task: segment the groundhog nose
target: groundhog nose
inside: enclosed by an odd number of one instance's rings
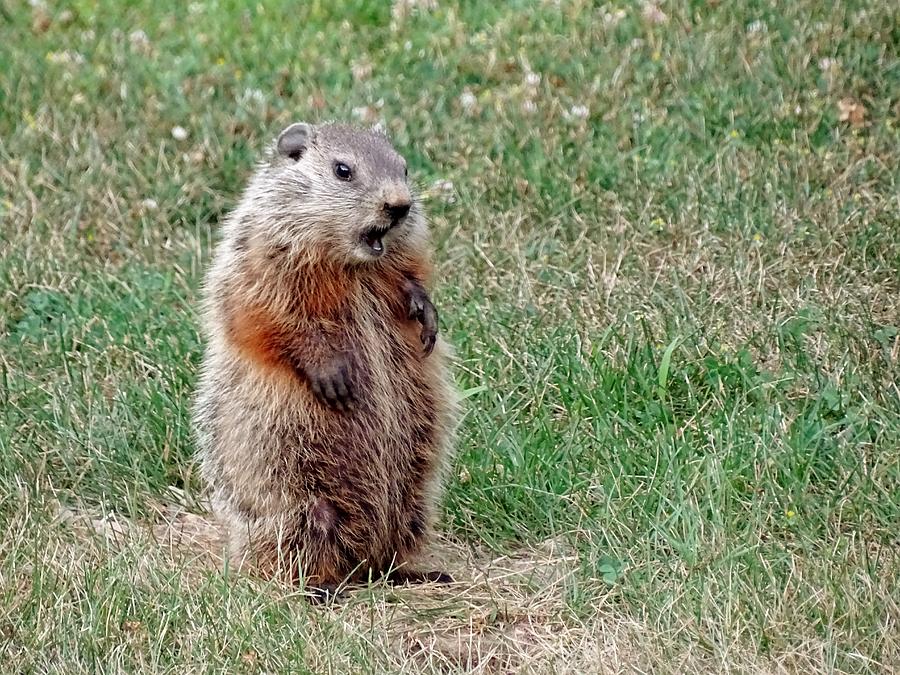
[[[385,212],[387,213],[391,220],[396,221],[405,217],[408,213],[410,209],[410,203],[406,202],[391,204],[386,202],[383,207]]]

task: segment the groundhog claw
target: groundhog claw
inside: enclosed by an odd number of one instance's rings
[[[438,329],[438,315],[435,307],[424,291],[418,289],[410,294],[408,318],[417,320],[422,326],[420,338],[424,348],[424,352],[426,356],[431,354],[435,346]]]

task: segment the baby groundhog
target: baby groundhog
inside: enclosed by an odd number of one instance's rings
[[[207,343],[194,415],[203,477],[210,489],[213,512],[227,531],[228,552],[233,566],[248,566],[265,575],[287,574],[328,595],[342,582],[387,576],[391,581],[449,581],[449,575],[419,569],[415,560],[429,539],[455,421],[455,393],[446,367],[447,349],[437,334],[437,314],[426,290],[431,271],[426,223],[408,184],[406,163],[382,133],[343,126],[296,123],[283,130],[226,222],[205,283],[205,330]]]

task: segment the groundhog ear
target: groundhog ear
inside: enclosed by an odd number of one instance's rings
[[[305,123],[294,123],[282,131],[279,136],[277,142],[277,150],[280,155],[287,157],[295,161],[299,160],[311,143],[313,139],[313,130],[311,126]]]

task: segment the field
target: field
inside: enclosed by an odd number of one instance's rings
[[[656,5],[575,0],[499,2],[191,2],[0,2],[0,672],[468,672],[491,673],[898,672],[900,652],[900,5],[885,1],[677,0]],[[363,588],[333,607],[311,608],[298,589],[206,569],[201,562],[151,540],[148,526],[168,507],[199,509],[202,500],[188,415],[199,361],[198,289],[217,230],[267,143],[292,120],[382,122],[408,161],[429,213],[439,269],[434,294],[444,335],[457,349],[455,373],[465,407],[436,556],[459,580],[447,588]]]

